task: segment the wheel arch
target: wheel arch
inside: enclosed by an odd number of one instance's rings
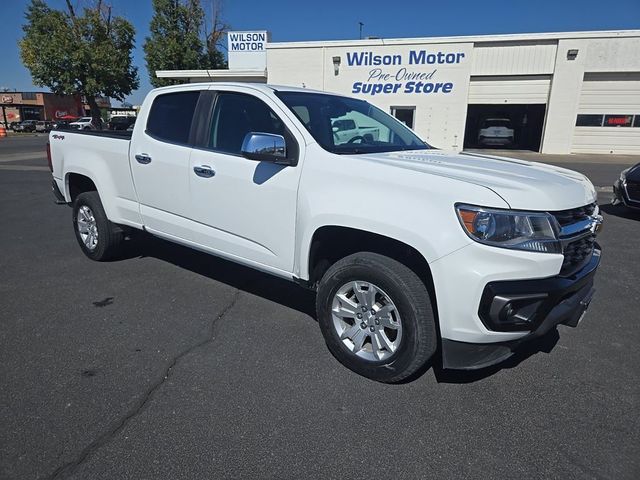
[[[93,191],[99,192],[96,182],[89,176],[83,173],[71,172],[67,172],[65,176],[65,188],[66,190],[65,195],[69,203],[73,203],[79,194],[84,193],[84,192]]]
[[[432,273],[428,263],[424,256],[413,246],[400,240],[384,235],[361,229],[337,225],[325,225],[316,229],[312,236],[307,261],[308,285],[314,288],[328,267],[338,260],[354,253],[366,251],[380,254],[396,260],[410,268],[422,280],[432,296],[432,301],[435,302],[435,291]],[[437,312],[436,306],[434,302],[434,312]]]

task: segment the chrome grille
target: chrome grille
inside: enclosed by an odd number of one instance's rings
[[[592,234],[567,244],[564,250],[564,259],[560,273],[563,275],[569,275],[579,270],[589,262],[593,253],[596,235]]]
[[[586,220],[593,216],[597,208],[597,204],[595,202],[585,206],[572,209],[555,212],[552,213],[562,228],[563,227],[575,223]]]
[[[564,259],[560,273],[561,275],[568,276],[578,271],[586,265],[591,259],[594,250],[596,234],[591,229],[594,217],[597,213],[598,209],[596,202],[579,208],[553,212],[551,213],[556,219],[561,229],[560,238],[563,245],[563,249]]]

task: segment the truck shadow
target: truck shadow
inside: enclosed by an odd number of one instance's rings
[[[315,306],[315,293],[292,282],[201,252],[142,233],[134,240],[128,243],[124,258],[155,258],[232,287],[298,311],[316,321]],[[541,352],[550,353],[560,338],[557,330],[553,329],[544,336],[526,343],[507,360],[497,365],[477,370],[468,371],[458,370],[446,370],[442,368],[439,353],[421,369],[401,383],[410,383],[416,380],[432,369],[438,383],[471,383],[482,380],[493,375],[502,370],[514,368],[530,357]]]
[[[202,252],[157,238],[147,234],[141,234],[128,243],[124,258],[145,257],[153,257],[238,289],[258,296],[301,312],[310,316],[315,320],[315,297],[314,293],[292,282]]]

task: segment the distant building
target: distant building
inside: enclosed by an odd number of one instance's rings
[[[79,117],[89,114],[89,107],[81,96],[61,95],[44,92],[2,92],[0,96],[0,123],[6,125],[12,122],[17,122],[27,120],[55,120],[67,116]],[[110,100],[106,98],[98,98],[97,101],[100,108],[110,108]]]

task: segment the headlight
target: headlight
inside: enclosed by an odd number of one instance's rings
[[[536,212],[526,212],[492,209],[469,205],[460,204],[455,207],[461,224],[467,235],[477,242],[498,247],[546,253],[561,253],[562,249],[556,234],[556,220],[551,214]]]

